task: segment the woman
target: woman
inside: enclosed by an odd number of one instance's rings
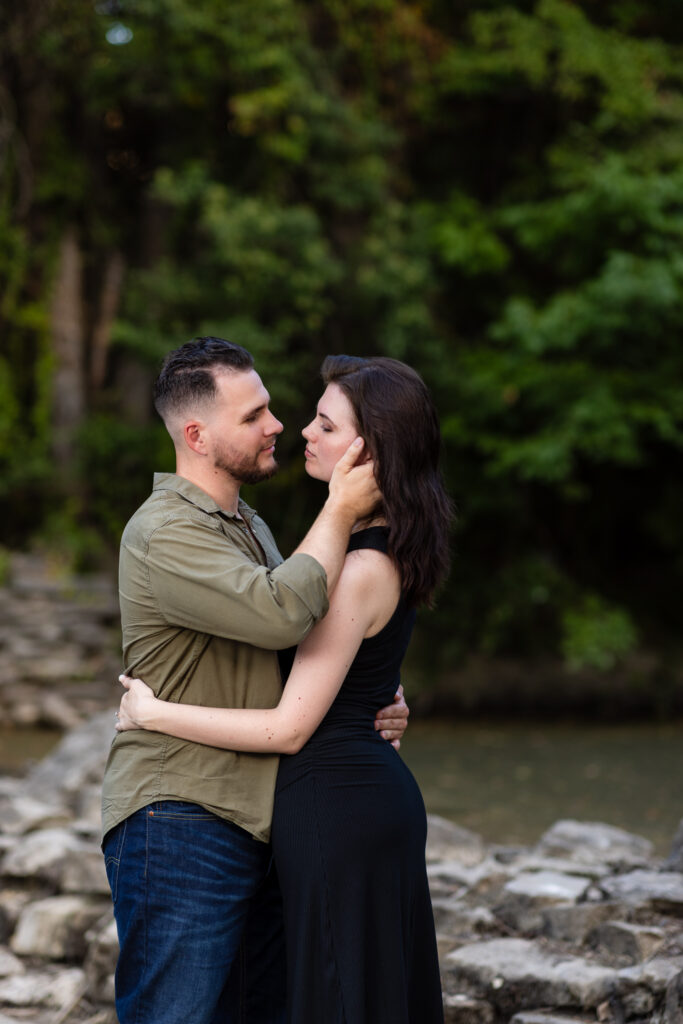
[[[438,1024],[443,1020],[435,937],[424,859],[426,816],[418,785],[396,752],[374,732],[374,712],[393,698],[418,605],[429,602],[447,567],[450,506],[439,471],[440,431],[432,400],[421,378],[411,368],[393,359],[338,356],[326,359],[321,370],[326,387],[313,421],[303,430],[307,473],[328,482],[337,461],[358,433],[373,460],[383,501],[370,519],[355,525],[341,577],[331,598],[329,612],[298,648],[281,700],[277,708],[262,710],[201,708],[158,701],[141,681],[122,678],[129,691],[121,701],[119,729],[145,728],[228,749],[285,754],[280,763],[272,828],[273,850],[283,896],[287,955],[288,1015],[291,1024]]]

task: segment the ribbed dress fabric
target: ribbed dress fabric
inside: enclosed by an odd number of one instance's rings
[[[397,752],[373,729],[376,710],[391,703],[400,679],[400,668],[416,616],[401,597],[392,618],[378,634],[363,641],[338,695],[319,728],[298,754],[282,757],[277,781],[272,841],[283,898],[287,956],[288,1024],[442,1024],[443,1013],[434,925],[425,867],[426,813],[417,783]],[[367,548],[387,552],[387,529],[373,526],[352,535],[349,550]]]

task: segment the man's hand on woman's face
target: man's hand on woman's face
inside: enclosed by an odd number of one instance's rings
[[[382,498],[374,476],[374,466],[372,461],[357,461],[363,459],[364,445],[362,438],[356,438],[336,465],[329,486],[330,499],[337,505],[349,511],[355,520],[370,514],[376,507]]]

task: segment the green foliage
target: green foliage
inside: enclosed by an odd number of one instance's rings
[[[83,427],[80,439],[80,475],[87,485],[82,497],[88,525],[96,530],[101,544],[110,549],[117,545],[124,526],[131,513],[147,496],[151,488],[154,472],[172,472],[174,468],[172,449],[163,426],[159,423],[144,427],[114,421],[111,417],[101,414],[91,417]]]
[[[683,40],[675,3],[595,4],[570,0],[407,4],[396,0],[204,0],[153,0],[85,6],[72,0],[18,10],[1,39],[9,54],[0,102],[0,120],[6,142],[0,197],[0,503],[16,538],[44,525],[53,538],[67,537],[77,562],[93,562],[99,546],[112,547],[127,515],[146,494],[153,469],[168,468],[170,447],[146,407],[125,421],[127,368],[149,376],[167,351],[195,334],[219,334],[249,346],[287,429],[278,450],[285,466],[279,478],[247,497],[264,511],[286,550],[297,541],[321,495],[302,478],[298,429],[310,418],[319,364],[327,352],[394,355],[417,366],[433,389],[441,413],[449,480],[460,511],[452,580],[423,628],[426,674],[431,677],[470,655],[561,655],[569,665],[609,669],[634,650],[677,635],[674,597],[682,583],[681,508],[683,269]],[[127,268],[103,385],[91,386],[70,493],[52,472],[50,382],[52,366],[50,303],[56,240],[69,223],[78,223],[84,258],[84,315],[92,338],[105,265],[112,251],[123,252]],[[41,89],[28,90],[39,61]]]
[[[566,609],[562,618],[563,629],[562,650],[570,669],[578,670],[587,666],[603,670],[613,668],[617,661],[634,649],[638,637],[631,616],[623,609],[609,605],[596,594],[586,594],[578,607]]]
[[[0,547],[0,586],[5,586],[10,579],[11,573],[11,563],[10,552],[3,547]]]

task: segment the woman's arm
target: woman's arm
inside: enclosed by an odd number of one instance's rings
[[[378,619],[384,617],[385,607],[394,597],[394,587],[385,585],[388,564],[384,557],[375,552],[362,551],[347,557],[339,582],[332,596],[328,613],[298,648],[292,669],[278,707],[270,709],[219,709],[159,701],[141,681],[132,681],[121,702],[118,729],[143,728],[165,733],[187,740],[221,748],[250,752],[295,753],[302,747],[317,727],[332,703],[364,637]]]

